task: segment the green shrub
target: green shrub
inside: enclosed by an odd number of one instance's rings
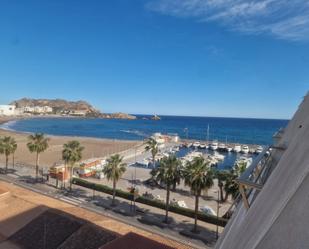
[[[78,178],[73,178],[73,184],[74,184],[101,192],[112,195],[113,194],[113,190],[111,187],[104,185],[94,183]],[[224,227],[228,221],[225,219],[220,217],[218,218],[215,216],[199,212],[198,211],[198,219],[205,222],[217,225]],[[165,210],[165,203],[158,200],[154,200],[146,198],[142,196],[140,196],[135,199],[136,202],[155,207]],[[195,216],[194,210],[170,205],[169,207],[169,211],[192,218],[196,217]],[[129,200],[133,200],[133,195],[126,191],[116,189],[116,196]]]

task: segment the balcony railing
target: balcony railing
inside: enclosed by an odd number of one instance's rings
[[[268,145],[254,160],[250,166],[246,170],[237,180],[239,187],[239,191],[241,195],[245,208],[249,209],[257,194],[262,188],[269,175],[270,171],[271,159],[271,154],[269,154],[270,148]]]

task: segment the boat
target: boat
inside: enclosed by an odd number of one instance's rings
[[[233,149],[233,151],[237,153],[241,152],[241,146],[239,145],[235,145]]]
[[[192,145],[192,143],[188,142],[190,143],[184,143],[183,146],[187,148],[190,148]]]
[[[189,161],[190,162],[194,160],[194,158],[203,156],[203,155],[202,153],[197,151],[194,151],[190,153],[185,156],[184,159],[185,161]]]
[[[150,120],[161,120],[161,118],[157,115],[156,114],[150,118],[152,119]]]
[[[196,141],[198,142],[194,142],[193,145],[193,147],[197,148],[200,147],[200,142]]]
[[[218,148],[218,142],[214,141],[213,141],[210,146],[210,149],[213,150],[217,150]]]
[[[249,151],[250,154],[254,154],[255,153],[255,149],[254,148],[250,148]]]
[[[256,154],[260,154],[263,150],[263,147],[262,146],[258,146],[255,151]]]
[[[236,160],[235,165],[243,164],[243,162],[246,166],[246,168],[250,166],[252,162],[252,158],[250,157],[246,157],[242,156],[240,157]]]
[[[203,143],[201,144],[200,144],[199,148],[202,149],[206,149],[207,147],[207,145]]]
[[[241,148],[241,153],[247,154],[248,152],[249,154],[249,147],[247,145],[243,145]]]
[[[226,145],[222,143],[221,142],[218,146],[218,151],[221,151],[222,152],[226,151]]]
[[[232,147],[228,147],[226,148],[227,152],[230,152],[234,149]]]
[[[225,156],[216,152],[215,152],[213,156],[213,158],[219,161],[223,161],[225,157]]]

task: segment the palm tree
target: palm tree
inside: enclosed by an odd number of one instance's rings
[[[27,146],[28,148],[31,153],[36,153],[36,180],[38,179],[39,163],[39,157],[40,153],[44,152],[48,147],[49,138],[46,138],[43,133],[36,133],[34,134],[29,136],[28,138],[29,142],[28,141]]]
[[[223,190],[227,179],[229,176],[229,172],[225,170],[217,170],[215,173],[215,177],[216,177],[218,181],[218,185],[220,194],[220,198],[221,202],[224,202],[226,200],[224,196]]]
[[[62,158],[65,162],[65,170],[64,175],[65,175],[67,171],[66,167],[69,165],[70,171],[70,192],[72,189],[72,182],[74,165],[82,159],[82,151],[84,150],[84,146],[83,148],[78,141],[74,140],[73,141],[69,141],[69,142],[63,145],[62,156]]]
[[[17,145],[15,139],[9,136],[6,136],[0,139],[0,154],[4,154],[5,156],[5,162],[6,160],[5,166],[6,164],[5,171],[5,175],[7,172],[8,168],[8,164],[9,156],[13,153],[14,153],[17,147]]]
[[[15,153],[17,149],[17,144],[15,140],[13,140],[12,147],[12,165],[14,169],[15,163]]]
[[[227,200],[229,195],[231,195],[234,200],[235,200],[239,193],[239,185],[236,179],[239,177],[239,173],[241,173],[237,170],[229,170],[231,171],[227,172],[224,186],[224,190],[226,194],[225,195],[224,201],[226,201]]]
[[[188,162],[184,170],[184,175],[185,185],[190,186],[191,190],[195,197],[195,220],[193,232],[198,232],[197,229],[197,221],[199,202],[199,198],[201,194],[202,190],[206,190],[213,186],[213,179],[214,175],[213,171],[210,167],[209,163],[202,157],[196,157],[192,162]]]
[[[104,175],[106,176],[108,180],[112,180],[113,182],[113,193],[112,206],[115,206],[116,185],[117,182],[121,177],[126,170],[126,164],[122,162],[123,158],[118,154],[116,154],[107,159],[107,164],[104,166],[103,171]]]
[[[169,157],[165,157],[161,159],[159,166],[156,168],[152,174],[155,179],[160,182],[165,184],[166,186],[166,209],[165,222],[168,223],[168,216],[169,204],[170,192],[171,186],[180,181],[179,178],[179,170],[181,163],[176,157],[175,155],[170,155]]]
[[[157,141],[153,138],[151,137],[147,139],[145,143],[146,147],[145,145],[145,151],[150,151],[152,155],[152,157],[153,169],[155,166],[155,158],[158,152],[159,152],[158,145]]]

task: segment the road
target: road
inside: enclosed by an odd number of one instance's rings
[[[93,191],[85,188],[74,186],[74,191],[71,193],[67,191],[57,189],[53,186],[42,183],[33,183],[33,181],[28,181],[23,177],[14,173],[6,175],[0,175],[0,180],[8,182],[29,190],[57,199],[102,215],[103,214],[114,219],[147,231],[154,233],[172,240],[175,240],[195,248],[208,248],[204,242],[186,237],[180,234],[181,229],[188,224],[181,224],[181,226],[169,226],[163,227],[141,223],[139,219],[147,217],[152,217],[147,214],[142,212],[134,215],[125,215],[129,207],[127,202],[120,201],[117,209],[111,209],[109,203],[109,196],[96,192],[95,198],[93,198]],[[147,206],[138,204],[140,210],[146,210]],[[212,232],[210,232],[210,237],[214,236]],[[161,218],[159,223],[162,225]],[[190,223],[193,222],[189,218]],[[185,222],[189,222],[186,219]]]

